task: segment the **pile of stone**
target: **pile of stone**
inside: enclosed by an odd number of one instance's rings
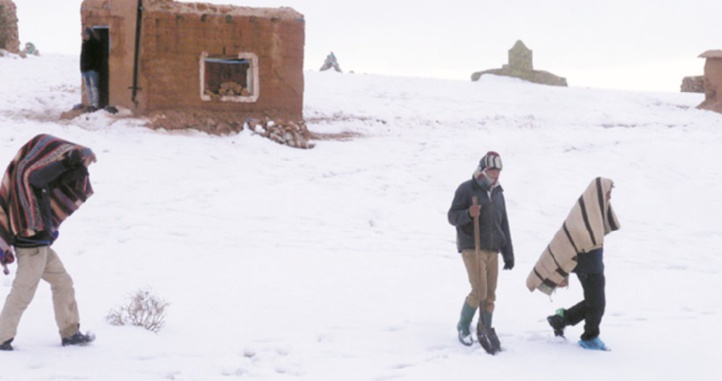
[[[681,92],[685,92],[704,93],[704,76],[688,76],[684,77],[681,85]]]
[[[239,84],[235,82],[228,81],[221,84],[218,92],[214,92],[210,90],[206,89],[204,92],[205,95],[210,97],[215,100],[221,99],[219,97],[230,96],[250,96],[248,89]]]
[[[271,140],[277,143],[297,148],[308,149],[312,148],[316,145],[310,142],[312,135],[303,121],[298,122],[279,120],[273,120],[266,118],[262,120],[256,119],[250,119],[246,121],[246,126],[253,132]]]
[[[227,135],[240,132],[247,128],[254,133],[278,143],[296,148],[309,149],[316,145],[310,141],[318,138],[309,131],[304,121],[297,122],[271,118],[255,119],[251,118],[245,119],[240,118],[238,113],[230,112],[226,113],[195,109],[182,111],[170,110],[151,112],[146,119],[146,126],[155,129],[164,129],[172,131],[193,129],[216,135]]]
[[[219,94],[222,96],[249,96],[250,94],[247,89],[243,87],[239,84],[235,82],[223,82],[220,87]]]

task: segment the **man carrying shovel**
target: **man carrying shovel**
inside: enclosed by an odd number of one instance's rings
[[[457,249],[462,255],[467,272],[471,290],[464,302],[457,327],[458,337],[461,343],[468,346],[473,344],[470,326],[477,307],[480,311],[477,327],[477,337],[484,350],[493,355],[501,349],[498,338],[492,325],[499,265],[498,255],[501,251],[505,270],[511,270],[514,266],[514,255],[503,191],[498,179],[503,166],[498,152],[489,151],[480,161],[471,179],[461,184],[457,189],[448,214],[449,223],[456,227],[457,237]]]

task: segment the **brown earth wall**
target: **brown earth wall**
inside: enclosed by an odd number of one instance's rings
[[[202,108],[207,110],[239,112],[248,117],[262,117],[269,116],[293,119],[302,119],[303,89],[304,22],[301,20],[187,13],[177,14],[166,12],[149,12],[144,14],[141,62],[142,84],[146,99],[145,110],[156,110],[186,108]],[[206,101],[200,99],[200,56],[205,51],[211,57],[235,58],[241,52],[249,52],[258,55],[259,81],[260,88],[258,101],[250,103]]]
[[[137,0],[84,0],[81,7],[83,26],[106,26],[110,29],[109,86],[109,101],[111,105],[126,107],[138,114],[167,110],[199,110],[203,112],[238,113],[241,118],[261,118],[266,117],[298,120],[302,118],[304,82],[303,77],[303,64],[305,33],[305,23],[301,14],[289,8],[258,8],[219,6],[200,3],[179,3],[163,0],[144,0],[144,12],[142,18],[136,101],[131,102],[134,66]],[[258,57],[259,81],[259,99],[248,103],[216,100],[206,101],[201,100],[200,61],[203,52],[214,58],[237,58],[239,52],[252,53]]]
[[[20,53],[20,46],[18,30],[17,8],[13,2],[9,0],[0,0],[0,49],[4,49],[12,53]]]
[[[707,58],[704,69],[705,77],[704,82],[705,100],[697,107],[704,109],[710,110],[722,113],[722,58]]]
[[[110,47],[109,66],[110,70],[109,81],[109,104],[124,107],[132,110],[135,108],[132,100],[133,68],[135,33],[135,18],[137,6],[137,1],[128,0],[124,1],[92,0],[85,0],[81,7],[82,28],[78,29],[78,46],[82,43],[79,32],[86,27],[108,27],[110,32]],[[138,93],[137,99],[142,100],[142,94]]]

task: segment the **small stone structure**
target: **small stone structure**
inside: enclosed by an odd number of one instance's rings
[[[704,76],[688,76],[684,77],[681,85],[681,92],[685,92],[702,93],[704,92]]]
[[[700,58],[705,58],[706,60],[704,68],[704,87],[705,99],[697,108],[704,109],[722,113],[722,50],[709,50],[699,55]]]
[[[164,128],[197,128],[208,132],[239,131],[249,118],[302,120],[304,84],[303,71],[305,32],[305,21],[302,14],[290,8],[258,8],[200,3],[182,3],[171,0],[84,0],[81,7],[82,27],[91,27],[101,34],[106,51],[106,74],[99,80],[102,104],[104,79],[107,104],[129,108],[136,115],[149,116],[151,120],[183,120],[178,125],[164,124]],[[165,114],[173,114],[172,118],[165,118]]]
[[[568,86],[566,79],[545,71],[537,70],[533,70],[533,55],[531,50],[527,48],[520,39],[515,44],[509,51],[509,63],[504,65],[501,69],[491,69],[473,73],[471,76],[471,81],[478,81],[481,76],[485,74],[489,74],[519,78],[530,82],[548,85],[559,86]]]
[[[0,0],[0,50],[5,50],[11,53],[20,54],[20,46],[18,30],[18,22],[16,5],[14,4],[12,0]]]
[[[327,56],[323,64],[320,69],[320,71],[324,71],[328,70],[332,68],[337,72],[341,73],[342,71],[335,55],[332,51]]]

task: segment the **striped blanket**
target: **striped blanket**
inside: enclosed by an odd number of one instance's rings
[[[585,253],[602,246],[605,235],[618,229],[620,225],[614,212],[605,195],[614,187],[612,180],[599,177],[592,181],[573,207],[563,224],[539,258],[527,279],[527,288],[532,292],[537,289],[546,294],[550,295],[569,275],[577,265],[577,254]]]
[[[70,152],[75,150],[79,151],[83,165],[87,168],[91,163],[97,161],[94,153],[88,148],[45,134],[41,134],[28,141],[19,151],[7,168],[0,186],[0,249],[4,252],[9,251],[16,237],[30,237],[41,231],[55,232],[60,224],[64,220],[82,205],[93,193],[88,176],[68,182],[64,181],[59,181],[51,187],[49,197],[52,215],[52,226],[45,226],[38,201],[29,182],[29,177],[33,172],[43,168],[52,163],[63,160]]]

